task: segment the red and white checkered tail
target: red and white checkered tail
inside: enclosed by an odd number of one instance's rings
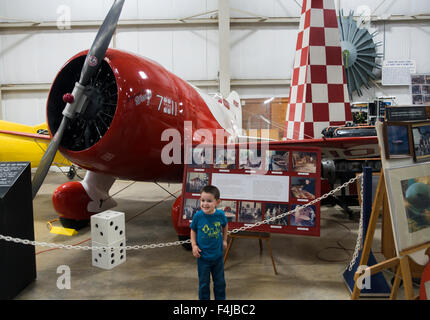
[[[303,0],[303,3],[294,61],[292,80],[290,88],[289,102],[286,115],[286,129],[284,135],[285,139],[304,139],[321,138],[321,132],[325,127],[343,125],[352,120],[345,70],[344,69],[334,0]]]

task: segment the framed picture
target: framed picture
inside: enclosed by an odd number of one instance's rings
[[[413,151],[414,161],[419,162],[430,161],[430,122],[423,123],[411,124],[412,137]]]
[[[392,106],[386,108],[386,117],[387,121],[391,122],[410,121],[414,121],[418,120],[425,121],[427,120],[427,114],[425,106]]]
[[[265,203],[264,208],[265,212],[264,213],[264,220],[274,217],[287,212],[289,211],[289,205],[287,204],[275,203]],[[269,224],[275,225],[288,226],[288,219],[289,215],[285,216],[285,217],[277,219],[273,221],[269,222]]]
[[[430,241],[430,163],[418,164],[397,168],[385,169],[385,175],[386,183],[394,236],[398,253],[404,250]]]
[[[412,151],[410,143],[409,127],[408,123],[402,122],[385,122],[384,125],[384,137],[385,155],[387,159],[394,158],[403,158],[412,156]]]
[[[185,199],[184,202],[183,219],[186,220],[192,220],[194,214],[200,210],[200,199]]]
[[[289,152],[287,151],[281,151],[267,150],[266,153],[265,165],[265,169],[271,171],[288,171],[289,167]]]
[[[316,153],[312,152],[306,152],[296,151],[292,153],[292,165],[293,171],[297,172],[314,173],[316,172],[316,165],[317,157]]]
[[[200,194],[201,189],[205,186],[209,184],[209,173],[188,172],[187,174],[186,187],[186,192],[192,193],[196,193]]]
[[[240,204],[240,208],[238,216],[238,222],[247,223],[254,223],[262,220],[262,206],[261,202],[257,202],[241,201]]]

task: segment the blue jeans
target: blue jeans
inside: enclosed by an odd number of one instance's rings
[[[224,268],[223,256],[215,260],[206,260],[202,258],[198,258],[197,262],[199,281],[199,300],[210,300],[210,274],[212,274],[214,295],[216,300],[225,300],[225,289],[226,285],[224,275]]]

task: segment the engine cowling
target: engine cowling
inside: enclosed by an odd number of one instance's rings
[[[60,151],[74,163],[86,169],[114,176],[118,178],[142,181],[181,181],[184,166],[180,164],[164,165],[161,160],[161,151],[167,142],[161,140],[161,135],[164,130],[175,127],[181,135],[183,145],[184,121],[192,121],[192,131],[202,128],[221,128],[210,112],[201,96],[190,84],[176,76],[152,60],[119,50],[109,49],[98,72],[94,76],[85,91],[88,103],[84,105],[83,112],[76,117],[67,128],[61,143]],[[59,72],[50,90],[47,106],[47,115],[50,132],[54,135],[60,124],[63,110],[66,104],[63,100],[64,94],[71,92],[79,76],[87,51],[82,51],[70,59]]]

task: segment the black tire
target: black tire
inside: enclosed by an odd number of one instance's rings
[[[60,217],[59,219],[61,223],[64,228],[69,228],[73,229],[78,230],[82,229],[88,226],[90,221],[89,219],[85,220],[79,220],[64,218]]]
[[[68,173],[67,174],[68,179],[73,180],[76,175],[76,170],[72,165],[69,169]]]
[[[192,251],[192,247],[190,243],[184,243],[186,244],[182,244],[182,246],[185,250],[190,251]],[[178,240],[181,241],[189,240],[190,238],[190,236],[178,235]]]

